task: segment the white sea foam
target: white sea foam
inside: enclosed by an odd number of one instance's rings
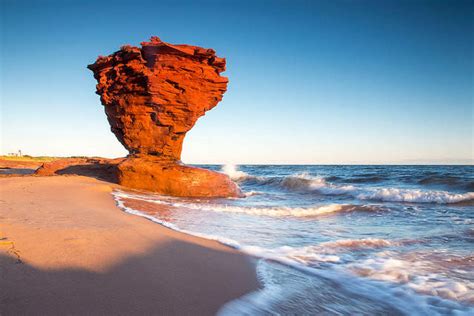
[[[349,185],[336,185],[328,182],[323,178],[312,177],[305,174],[302,174],[283,180],[282,184],[289,180],[292,185],[285,187],[292,188],[303,188],[309,190],[315,190],[321,193],[330,195],[339,194],[347,194],[361,200],[372,200],[394,202],[429,203],[436,203],[440,204],[457,203],[465,201],[474,200],[474,192],[462,193],[452,193],[445,191],[426,191],[414,189],[382,188],[360,188]]]
[[[368,211],[373,210],[366,206],[359,206],[347,204],[335,204],[321,205],[310,207],[258,207],[236,206],[221,204],[186,202],[180,201],[176,199],[169,199],[167,196],[160,199],[149,198],[142,195],[129,194],[122,191],[117,191],[113,193],[116,197],[134,199],[162,205],[167,205],[171,207],[214,212],[220,212],[237,213],[260,216],[281,217],[309,217],[341,212],[348,212],[360,209],[361,210]]]
[[[198,233],[184,230],[171,223],[159,219],[153,216],[126,206],[123,199],[137,199],[137,195],[117,190],[113,192],[113,196],[119,208],[128,213],[146,218],[154,222],[174,230],[204,238],[218,241],[226,245],[239,249],[252,256],[278,261],[287,264],[292,264],[292,262],[303,261],[309,262],[309,259],[302,260],[304,252],[307,256],[311,256],[313,261],[330,262],[336,262],[340,259],[335,256],[320,256],[309,250],[309,247],[297,248],[286,246],[273,249],[269,249],[256,246],[243,246],[234,240],[217,236]],[[161,204],[166,204],[166,201],[156,200],[150,200],[150,202],[155,202]],[[329,212],[333,212],[332,208],[324,209],[324,207],[322,213]],[[145,200],[143,195],[140,199],[141,200]],[[172,203],[176,205],[180,203]],[[190,204],[184,203],[186,205]]]
[[[259,195],[263,194],[263,192],[257,191],[247,191],[249,192],[244,192],[245,197],[249,197],[257,195]]]
[[[317,191],[324,194],[332,195],[336,195],[348,193],[352,192],[357,189],[351,185],[337,185],[327,182],[324,178],[320,177],[313,177],[306,173],[303,173],[285,177],[284,177],[280,183],[282,187],[292,190],[304,190]]]
[[[195,236],[211,240],[214,240],[231,247],[236,249],[240,249],[240,244],[236,241],[225,237],[207,234],[203,234],[186,230],[180,228],[174,224],[157,218],[153,216],[126,206],[122,198],[129,198],[129,195],[121,191],[114,191],[113,194],[114,199],[116,202],[117,206],[125,212],[131,214],[138,216],[143,217],[151,221],[171,229],[176,231]]]
[[[321,243],[320,246],[325,247],[335,247],[354,248],[352,249],[359,248],[375,248],[391,246],[395,244],[394,242],[383,239],[371,238],[364,239],[345,239],[328,242]]]
[[[205,210],[215,212],[222,212],[239,213],[260,216],[283,217],[291,216],[294,217],[309,217],[352,210],[355,206],[342,204],[334,204],[312,207],[250,207],[228,206],[189,203],[183,204],[174,203],[174,206],[188,208],[198,210]]]
[[[457,203],[474,199],[474,192],[462,193],[451,193],[444,191],[426,191],[410,189],[382,188],[378,188],[355,194],[356,198],[364,200],[373,200],[397,202],[427,203],[437,203],[441,204],[450,203]]]
[[[375,256],[367,259],[361,262],[352,263],[346,267],[361,276],[376,280],[403,284],[419,293],[435,296],[458,301],[463,301],[467,303],[474,304],[474,282],[470,281],[466,278],[462,280],[455,280],[447,277],[443,272],[443,267],[438,266],[436,260],[424,258],[421,256],[398,256],[390,252],[382,252]]]
[[[474,304],[472,281],[463,282],[451,280],[438,275],[417,276],[414,266],[411,262],[404,262],[400,260],[388,258],[380,261],[369,259],[358,264],[344,264],[339,256],[324,253],[324,248],[336,244],[324,243],[317,245],[298,248],[288,247],[282,247],[274,249],[265,249],[258,247],[241,247],[240,250],[250,255],[281,264],[313,276],[329,281],[329,291],[336,291],[336,296],[341,292],[352,293],[354,297],[346,297],[345,300],[355,299],[357,304],[357,298],[362,296],[385,305],[406,315],[443,315],[447,314],[462,315],[472,315],[474,308],[457,302],[459,301],[469,304]],[[312,279],[289,284],[274,278],[274,270],[264,261],[258,264],[257,269],[259,279],[264,285],[264,289],[247,294],[243,297],[230,302],[221,308],[218,315],[256,315],[279,314],[274,312],[280,302],[284,302],[294,295],[309,290],[304,288]],[[375,247],[382,245],[393,245],[394,243],[382,240],[370,242],[362,239],[359,244],[371,244]],[[331,263],[323,269],[316,268],[321,263]],[[338,241],[337,245],[347,245],[347,241]],[[294,279],[297,275],[291,275],[289,279]],[[329,312],[333,308],[329,305]],[[436,282],[440,277],[442,281]],[[320,304],[327,303],[323,300]]]
[[[325,178],[312,176],[307,173],[303,173],[282,177],[255,177],[237,170],[235,166],[230,166],[228,173],[233,179],[237,179],[241,181],[246,180],[256,181],[263,185],[277,186],[290,191],[298,191],[315,192],[326,195],[348,195],[361,200],[370,200],[392,202],[427,203],[434,203],[443,204],[456,203],[474,200],[474,192],[460,193],[453,193],[445,191],[410,189],[388,188],[363,188],[350,185],[339,185],[328,182]]]
[[[312,246],[302,247],[296,247],[284,246],[272,249],[264,248],[256,246],[242,246],[240,249],[246,253],[253,256],[267,259],[291,265],[296,263],[305,265],[312,264],[316,264],[324,262],[328,262],[335,263],[340,261],[340,257],[332,254],[319,253],[312,248]]]
[[[286,258],[305,265],[311,265],[313,266],[323,262],[327,262],[336,263],[341,261],[341,256],[350,257],[346,252],[349,247],[351,251],[364,248],[377,248],[393,246],[398,244],[397,242],[374,238],[367,238],[365,239],[343,239],[329,242],[325,242],[314,245],[299,247],[284,246],[273,249],[265,249],[258,247],[244,247],[247,252],[254,254],[259,257],[271,258],[281,260],[281,258]]]
[[[459,303],[455,301],[427,293],[420,292],[412,287],[405,285],[394,286],[395,282],[382,282],[350,273],[343,267],[336,265],[331,268],[327,267],[323,269],[313,268],[294,260],[283,257],[278,257],[265,261],[260,261],[257,266],[257,272],[259,279],[264,286],[262,290],[255,291],[228,303],[219,310],[218,315],[269,315],[278,314],[278,305],[298,296],[298,293],[310,293],[317,295],[322,292],[333,292],[327,295],[331,298],[329,302],[323,298],[318,304],[322,306],[322,314],[330,313],[343,314],[353,314],[351,308],[354,308],[356,314],[372,313],[374,308],[371,304],[365,310],[359,299],[364,298],[380,304],[390,311],[408,315],[472,315],[474,308]],[[282,283],[278,276],[281,272],[275,272],[275,267],[271,265],[271,262],[279,263],[319,279],[314,286],[310,285],[315,280],[309,277],[305,280],[291,281],[303,277],[290,273],[287,280]],[[331,303],[335,297],[344,300],[347,304],[342,312],[337,313]],[[318,283],[326,283],[322,290],[317,290]],[[305,303],[304,298],[301,303]],[[359,306],[363,309],[358,310]]]
[[[249,176],[248,174],[242,171],[238,170],[238,168],[236,165],[232,164],[227,164],[222,167],[221,171],[230,177],[232,180],[237,181],[241,181],[248,178]]]
[[[171,229],[191,235],[216,241],[237,249],[252,256],[281,264],[332,282],[348,292],[372,298],[382,302],[386,302],[406,314],[420,315],[431,314],[436,314],[440,311],[455,312],[460,315],[473,313],[474,309],[460,305],[453,301],[447,301],[442,298],[466,300],[471,301],[473,286],[456,282],[446,283],[423,283],[421,279],[410,283],[414,276],[402,274],[408,268],[405,263],[389,259],[379,262],[375,259],[364,262],[359,265],[349,265],[350,271],[354,271],[356,275],[351,275],[344,265],[339,265],[341,257],[327,250],[331,248],[338,247],[350,247],[354,245],[371,247],[388,246],[391,242],[378,239],[344,240],[316,245],[297,248],[285,246],[273,249],[242,245],[237,241],[219,236],[204,234],[183,229],[175,225],[129,207],[125,206],[123,198],[136,198],[136,196],[117,190],[113,195],[118,206],[125,212],[146,218]],[[245,311],[252,311],[256,313],[264,311],[271,311],[271,304],[279,301],[290,293],[278,284],[270,285],[264,282],[265,288],[261,291],[248,294],[242,299],[231,302],[223,307],[219,313],[225,315],[245,314]],[[333,268],[318,269],[313,266],[324,263],[334,265]],[[390,283],[404,283],[403,287],[393,287]],[[387,283],[374,282],[381,279]],[[170,203],[156,200],[157,203]],[[266,279],[260,272],[260,278]],[[416,294],[417,292],[428,296]]]

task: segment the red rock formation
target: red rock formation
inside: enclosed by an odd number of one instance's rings
[[[225,59],[216,56],[214,50],[188,45],[173,45],[163,42],[157,37],[152,37],[150,42],[143,42],[141,47],[124,46],[118,51],[106,57],[99,57],[95,63],[87,67],[92,70],[97,81],[97,92],[100,96],[112,131],[130,153],[127,160],[118,165],[118,178],[120,184],[134,188],[151,190],[170,195],[185,196],[236,196],[241,194],[239,188],[224,175],[206,170],[182,165],[180,161],[182,145],[185,135],[194,125],[198,118],[217,105],[226,90],[228,79],[219,75],[225,70]]]
[[[109,159],[96,157],[94,158],[65,158],[43,163],[34,173],[35,175],[40,176],[69,175],[79,175],[97,178],[98,179],[116,183],[118,181],[117,176],[117,165],[122,162],[125,158]]]

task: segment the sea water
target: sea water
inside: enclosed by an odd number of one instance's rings
[[[133,192],[115,191],[114,196],[119,206],[125,211],[148,218],[167,227],[194,235],[217,240],[257,258],[257,274],[262,288],[223,306],[219,313],[223,315],[351,315],[355,314],[372,315],[474,315],[474,166],[325,166],[255,165],[227,166],[206,165],[202,167],[228,174],[240,187],[245,194],[244,198],[222,199],[188,199]],[[127,206],[126,201],[140,201],[146,208]]]

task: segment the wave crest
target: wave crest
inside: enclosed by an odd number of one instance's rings
[[[238,170],[238,166],[237,166],[233,164],[227,164],[223,166],[221,170],[224,174],[228,175],[231,179],[232,180],[237,181],[241,181],[246,179],[250,176],[247,173],[242,171]]]
[[[326,179],[322,177],[316,177],[312,176],[307,173],[298,174],[281,177],[259,177],[248,175],[244,178],[240,178],[243,180],[260,185],[267,185],[282,188],[289,191],[310,192],[317,192],[328,195],[339,195],[349,193],[357,189],[351,185],[336,185],[326,181]]]
[[[339,195],[346,194],[351,196],[360,200],[373,200],[391,202],[429,203],[447,204],[464,202],[474,200],[474,192],[462,193],[452,193],[445,191],[427,191],[415,189],[381,188],[360,188],[350,185],[338,185],[327,182],[324,178],[310,176],[306,173],[284,177],[279,184],[286,189],[293,190],[303,190],[315,192],[328,195]]]
[[[180,201],[176,199],[169,199],[165,197],[161,199],[149,198],[143,195],[138,195],[126,193],[118,190],[113,192],[114,198],[119,199],[124,198],[138,200],[167,206],[175,208],[181,208],[191,210],[237,213],[260,216],[281,217],[312,217],[341,212],[364,211],[369,212],[373,212],[383,209],[375,205],[334,204],[311,206],[313,207],[287,207],[283,206],[267,207],[236,206],[225,204],[199,203],[195,202]]]
[[[451,203],[456,203],[474,200],[474,192],[462,193],[451,193],[444,191],[427,191],[408,189],[384,188],[379,189],[374,189],[370,191],[360,193],[355,196],[356,198],[364,200],[374,200],[394,202],[428,203],[436,203],[440,204]]]
[[[201,206],[191,205],[191,207],[195,207],[198,209],[204,209],[211,210],[215,212],[223,212],[240,213],[260,216],[283,217],[308,217],[317,216],[334,213],[354,210],[356,208],[354,205],[342,204],[330,204],[328,205],[309,207],[249,207],[227,206],[206,205],[202,207]]]
[[[347,195],[360,200],[371,200],[389,202],[428,203],[446,204],[466,202],[474,200],[474,192],[460,193],[453,193],[445,191],[412,189],[384,188],[366,188],[356,187],[352,185],[341,185],[328,182],[326,178],[309,175],[308,173],[302,173],[281,177],[263,177],[253,176],[238,170],[234,165],[227,165],[223,169],[234,181],[245,181],[261,185],[275,186],[289,191],[316,193],[326,195]]]

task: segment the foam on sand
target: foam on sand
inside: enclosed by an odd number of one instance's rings
[[[355,294],[354,297],[362,296],[375,301],[387,303],[394,309],[406,314],[419,315],[456,312],[461,315],[473,313],[473,309],[458,302],[471,302],[473,289],[472,284],[465,283],[422,272],[427,261],[417,257],[422,264],[418,267],[413,260],[393,257],[389,252],[382,252],[380,256],[361,261],[352,262],[350,252],[365,248],[377,248],[397,246],[398,242],[375,238],[359,239],[344,239],[301,247],[284,246],[271,249],[267,248],[242,244],[232,239],[186,230],[148,214],[126,206],[123,198],[134,198],[133,194],[116,191],[114,197],[119,207],[126,212],[146,218],[174,230],[199,237],[217,241],[237,249],[249,255],[260,259],[258,266],[262,267],[277,263],[323,280],[332,286],[336,285],[337,290]],[[289,296],[292,292],[282,288],[278,282],[272,284],[272,268],[264,271],[258,269],[259,277],[264,285],[264,289],[247,295],[226,305],[221,309],[220,314],[229,315],[246,311],[260,312],[265,311],[272,311],[272,305],[281,301],[281,295]],[[194,203],[177,202],[175,198],[168,201],[155,200],[155,203],[164,203],[171,206],[189,205]],[[300,285],[305,283],[295,284],[295,293],[301,292]],[[251,208],[246,211],[254,212]],[[334,211],[329,207],[328,212]],[[207,203],[207,207],[213,207]]]
[[[474,283],[467,278],[462,279],[464,280],[448,278],[441,272],[445,269],[436,257],[432,255],[421,254],[403,255],[397,255],[390,252],[382,252],[361,262],[357,262],[349,265],[348,268],[358,275],[372,279],[396,283],[403,284],[419,293],[440,297],[447,299],[474,304]],[[472,262],[472,257],[465,260],[460,260],[461,264],[464,264],[466,269]],[[454,267],[446,267],[451,269]]]
[[[326,247],[332,247],[357,248],[373,248],[386,247],[395,244],[391,241],[383,239],[371,238],[367,238],[365,239],[347,239],[339,240],[331,242],[325,242],[320,244],[321,246]]]
[[[118,198],[126,198],[144,201],[162,205],[166,205],[170,207],[215,212],[237,213],[260,216],[281,217],[312,217],[342,212],[363,211],[376,211],[380,209],[375,206],[343,204],[337,204],[319,205],[311,207],[286,207],[282,206],[274,207],[261,207],[239,206],[235,206],[224,204],[201,203],[180,201],[174,198],[164,197],[161,199],[157,199],[143,195],[138,195],[122,192],[124,191],[114,191],[114,196]]]

